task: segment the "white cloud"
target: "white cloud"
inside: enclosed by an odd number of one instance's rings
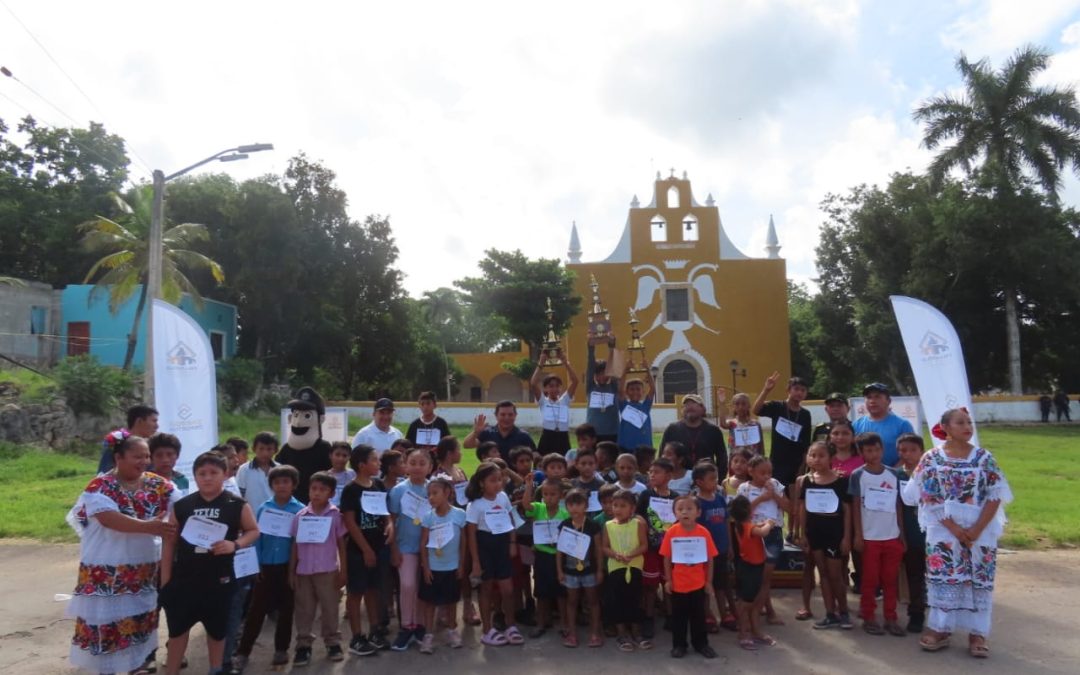
[[[1076,19],[1078,12],[1077,3],[1073,0],[983,0],[975,3],[964,2],[960,3],[966,9],[941,34],[942,41],[948,48],[965,52],[972,60],[987,57],[997,60],[1027,43],[1038,43],[1045,40],[1063,20]]]

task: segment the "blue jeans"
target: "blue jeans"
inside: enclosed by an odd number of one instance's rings
[[[237,580],[236,591],[232,598],[228,615],[223,661],[223,666],[230,664],[240,637],[240,629],[248,599],[255,577],[251,576]]]

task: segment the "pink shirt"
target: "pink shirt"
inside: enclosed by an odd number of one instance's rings
[[[316,512],[309,504],[297,513],[292,526],[292,536],[296,538],[301,516],[316,516],[327,517],[331,519],[329,534],[323,542],[317,543],[297,543],[297,559],[296,574],[301,575],[311,575],[338,571],[338,543],[345,535],[347,531],[339,509],[331,504],[322,512]]]
[[[864,462],[863,458],[857,452],[847,459],[842,461],[834,457],[831,463],[831,468],[842,476],[850,476],[858,468],[863,466]]]

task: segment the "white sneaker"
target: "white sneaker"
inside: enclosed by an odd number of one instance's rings
[[[419,651],[424,654],[432,654],[434,650],[434,646],[433,643],[434,637],[432,633],[425,633],[421,641]]]
[[[462,639],[458,629],[447,629],[446,634],[447,642],[452,649],[462,648]]]

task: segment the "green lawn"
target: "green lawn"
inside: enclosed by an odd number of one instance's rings
[[[1006,509],[1011,520],[1002,546],[1018,548],[1037,548],[1080,544],[1080,491],[1076,490],[1080,477],[1080,424],[1071,427],[1029,425],[1020,427],[985,426],[980,429],[981,441],[995,453],[1013,489],[1016,501]],[[67,511],[96,468],[98,458],[0,444],[0,487],[5,498],[0,504],[0,538],[31,538],[46,541],[74,541],[75,537],[64,521]],[[272,415],[247,418],[231,415],[221,415],[221,438],[237,435],[247,438],[262,430],[278,431],[278,418]],[[466,449],[461,467],[469,474],[477,464],[475,454]],[[462,439],[470,429],[465,426],[452,426],[454,435]],[[363,424],[355,419],[350,426],[353,433]]]

